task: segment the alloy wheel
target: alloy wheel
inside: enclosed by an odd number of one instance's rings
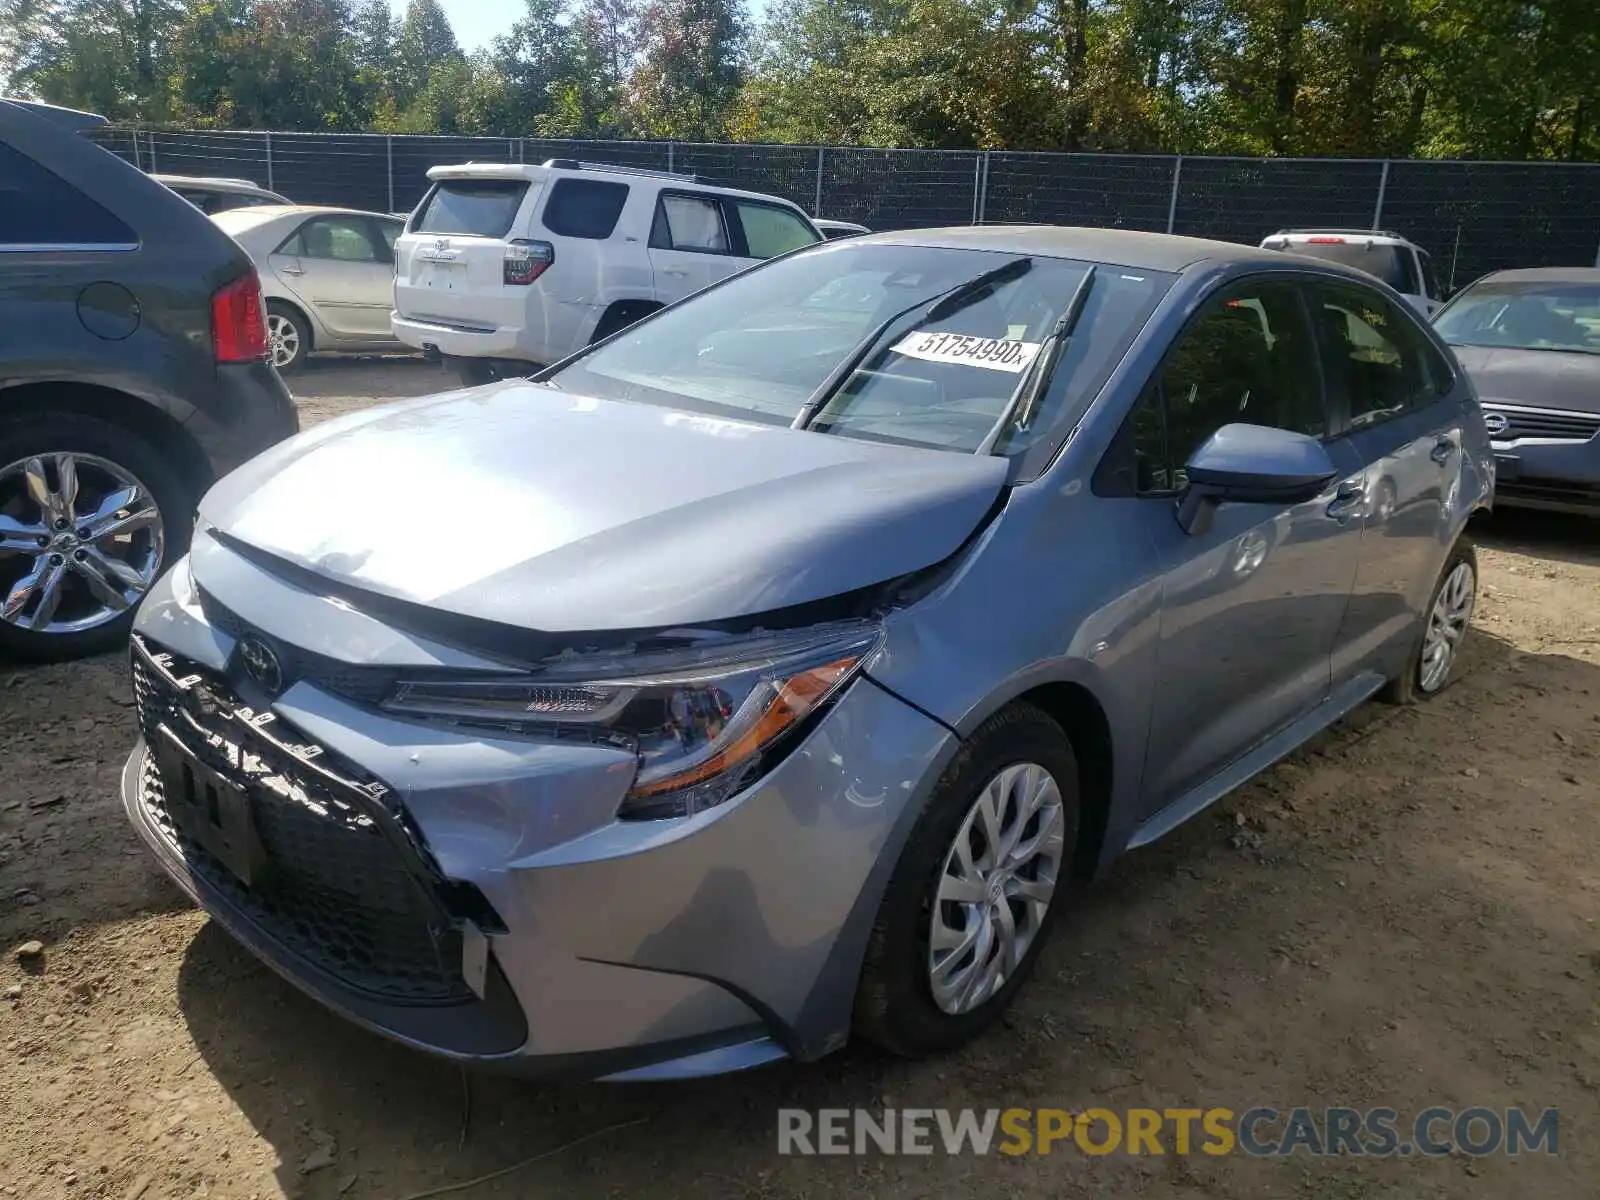
[[[980,792],[957,830],[935,885],[929,933],[928,972],[933,1000],[945,1014],[967,1014],[997,995],[1015,975],[1039,933],[1055,893],[1064,854],[1064,818],[1061,791],[1054,777],[1043,767],[1032,762],[1012,765],[997,773]]]
[[[1440,588],[1429,616],[1420,662],[1418,685],[1422,692],[1430,695],[1440,690],[1449,677],[1467,630],[1475,604],[1476,582],[1475,570],[1469,562],[1458,562]]]
[[[137,604],[154,582],[164,557],[164,532],[160,511],[148,489],[124,467],[94,455],[57,452],[28,456],[0,469],[0,620],[19,629],[37,633],[62,634],[87,631],[109,623]]]
[[[300,350],[300,333],[291,319],[279,313],[269,313],[267,319],[267,331],[273,365],[281,370],[296,360]]]

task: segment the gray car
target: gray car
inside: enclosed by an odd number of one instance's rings
[[[1492,458],[1474,395],[1444,346],[1398,296],[1352,269],[1234,245],[1120,231],[996,227],[878,235],[824,244],[737,275],[528,380],[407,402],[330,421],[250,463],[207,495],[192,553],[142,606],[132,657],[142,735],[122,776],[126,811],[161,863],[233,935],[311,995],[370,1029],[449,1058],[618,1079],[675,1078],[827,1054],[855,1031],[902,1055],[939,1053],[975,1037],[1010,1002],[1072,895],[1066,884],[1163,835],[1373,695],[1418,700],[1446,686],[1473,608],[1477,569],[1462,529],[1492,495]]]
[[[1436,318],[1436,329],[1451,345],[1479,392],[1498,464],[1496,505],[1600,515],[1600,268],[1548,268],[1496,272],[1464,289]]]

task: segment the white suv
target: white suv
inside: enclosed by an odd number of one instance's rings
[[[691,294],[752,264],[824,240],[802,209],[782,199],[697,183],[694,177],[553,159],[541,165],[467,165],[430,168],[431,188],[410,218],[395,248],[394,336],[402,342],[455,365],[470,383],[519,372],[516,364],[549,364],[629,326],[650,312]]]
[[[1428,253],[1401,235],[1387,231],[1339,229],[1289,229],[1273,234],[1262,241],[1261,248],[1291,252],[1333,261],[1359,269],[1377,277],[1403,296],[1425,316],[1430,316],[1442,306],[1444,296]]]

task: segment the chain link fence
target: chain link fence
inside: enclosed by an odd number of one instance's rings
[[[1394,228],[1430,250],[1445,280],[1460,285],[1505,266],[1600,265],[1600,164],[1237,158],[1141,155],[951,151],[662,142],[240,132],[161,132],[103,128],[93,134],[103,145],[148,172],[247,178],[299,201],[391,212],[408,211],[420,200],[432,165],[467,162],[538,162],[558,157],[693,174],[712,182],[783,196],[817,216],[858,221],[875,229],[979,223],[1053,223],[1163,231],[1253,244],[1282,227]]]

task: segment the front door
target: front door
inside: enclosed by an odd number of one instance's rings
[[[657,299],[664,304],[669,304],[696,292],[737,270],[744,263],[733,256],[733,243],[724,206],[716,197],[698,194],[666,192],[660,197],[653,226],[649,252]]]
[[[325,328],[341,339],[358,341],[390,339],[390,316],[393,306],[393,257],[388,242],[367,216],[338,214],[311,218],[271,258],[272,269],[284,285],[314,311]]]
[[[1330,655],[1355,576],[1361,533],[1359,502],[1365,471],[1346,451],[1332,455],[1346,472],[1313,501],[1293,505],[1223,503],[1204,534],[1187,534],[1176,521],[1174,503],[1186,484],[1184,464],[1223,425],[1242,422],[1325,436],[1327,422],[1315,340],[1297,287],[1276,275],[1231,284],[1207,303],[1181,335],[1133,417],[1132,434],[1138,446],[1137,488],[1161,574],[1163,593],[1159,648],[1141,810],[1146,818],[1216,774],[1266,738],[1315,708],[1330,693]]]
[[[1330,406],[1341,446],[1368,467],[1361,563],[1332,664],[1336,682],[1364,669],[1397,675],[1414,639],[1417,620],[1449,552],[1449,488],[1460,475],[1464,411],[1450,398],[1454,373],[1412,316],[1374,289],[1353,283],[1317,280],[1307,285],[1314,321],[1318,325],[1329,386]]]

